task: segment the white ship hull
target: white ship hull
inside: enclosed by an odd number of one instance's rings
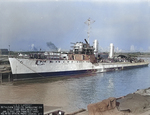
[[[93,64],[89,61],[85,61],[69,60],[46,60],[28,59],[23,59],[13,58],[9,58],[9,60],[11,68],[12,74],[17,75],[32,75],[34,74],[39,77],[46,76],[62,75],[67,74],[81,73],[86,72],[103,72],[115,70],[121,70],[127,68],[133,67],[146,66],[149,64],[144,62],[138,63],[97,63]]]

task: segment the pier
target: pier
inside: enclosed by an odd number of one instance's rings
[[[0,83],[2,83],[4,81],[9,81],[7,82],[13,81],[13,78],[10,65],[8,60],[8,56],[0,56]]]
[[[0,83],[2,83],[4,81],[9,81],[7,82],[13,81],[13,77],[11,71],[10,65],[0,65]]]

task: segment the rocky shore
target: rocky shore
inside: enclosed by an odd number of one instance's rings
[[[75,113],[78,115],[150,115],[150,88],[146,88],[148,89],[139,89],[135,92],[122,97],[117,98],[113,97],[111,97],[100,102],[96,103],[90,104],[87,106],[87,110]],[[72,115],[71,113],[70,115]]]

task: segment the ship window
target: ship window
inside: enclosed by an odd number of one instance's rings
[[[56,62],[57,64],[57,61]]]
[[[50,63],[53,63],[53,61],[50,61]]]
[[[58,61],[59,63],[61,62],[59,61]]]
[[[69,64],[69,61],[68,62]]]

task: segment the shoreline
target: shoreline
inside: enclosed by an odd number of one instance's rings
[[[149,88],[143,89],[136,89],[138,90],[134,92],[118,98],[111,97],[107,99],[103,100],[100,102],[95,103],[87,105],[87,110],[83,109],[82,109],[78,111],[74,112],[75,114],[70,113],[68,114],[67,112],[67,115],[96,115],[94,114],[101,115],[149,115],[150,113],[150,86]],[[113,103],[106,103],[111,99],[116,100],[111,102]],[[112,106],[109,108],[107,107],[110,106]],[[113,106],[114,104],[114,107],[112,107]]]

